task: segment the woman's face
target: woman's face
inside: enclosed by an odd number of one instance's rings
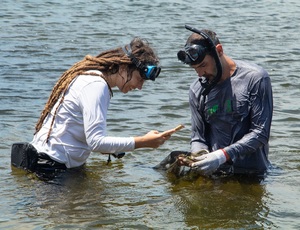
[[[139,71],[136,70],[132,72],[132,75],[130,80],[128,82],[127,75],[127,71],[125,70],[120,72],[121,77],[120,75],[120,84],[118,84],[118,87],[120,91],[126,94],[128,92],[132,90],[137,89],[141,90],[145,80],[142,78],[139,72]]]

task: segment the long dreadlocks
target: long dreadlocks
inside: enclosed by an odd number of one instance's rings
[[[119,72],[119,65],[127,65],[128,78],[130,81],[131,73],[136,70],[136,66],[132,63],[129,57],[123,52],[122,47],[118,47],[118,48],[105,51],[95,57],[88,55],[82,60],[74,64],[70,69],[63,73],[55,85],[47,102],[35,127],[35,133],[37,133],[41,128],[45,119],[49,114],[53,108],[56,103],[60,100],[58,105],[54,113],[48,133],[46,141],[48,142],[52,128],[59,106],[64,100],[65,93],[68,89],[71,82],[78,76],[90,70],[98,70],[104,73],[109,74],[113,74]],[[138,59],[145,64],[151,64],[153,65],[158,63],[158,59],[154,52],[146,40],[143,40],[139,38],[134,38],[130,44],[132,50],[132,54]]]

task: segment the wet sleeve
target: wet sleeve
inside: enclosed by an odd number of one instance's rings
[[[205,124],[202,118],[201,112],[203,115],[203,109],[199,108],[200,107],[199,102],[199,96],[197,96],[197,92],[194,91],[192,85],[189,91],[189,102],[191,113],[191,153],[195,153],[203,149],[207,149],[208,151],[208,146],[205,139]]]
[[[251,125],[250,132],[245,135],[238,141],[229,146],[224,148],[230,156],[232,161],[235,161],[236,158],[242,158],[246,155],[256,152],[258,149],[264,145],[267,145],[269,139],[273,109],[273,101],[271,84],[269,76],[266,74],[261,80],[256,83],[250,93],[250,108]]]
[[[135,145],[133,137],[114,137],[106,136],[106,118],[110,100],[110,96],[109,91],[105,83],[101,82],[93,82],[82,89],[80,96],[81,105],[83,116],[84,130],[86,138],[86,142],[91,149],[93,151],[105,153],[111,153],[123,151],[130,151],[134,150]]]

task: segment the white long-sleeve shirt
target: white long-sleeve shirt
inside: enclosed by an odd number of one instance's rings
[[[110,101],[110,94],[108,86],[104,79],[98,76],[90,75],[80,75],[71,83],[62,103],[59,107],[56,115],[48,143],[46,143],[46,140],[54,112],[58,105],[58,101],[50,113],[46,118],[41,129],[35,135],[31,144],[40,152],[46,153],[54,160],[59,162],[65,164],[67,168],[79,167],[85,163],[91,152],[113,153],[117,152],[132,151],[135,147],[134,137],[112,137],[106,136],[106,122],[107,112]],[[101,71],[92,71],[100,75]]]

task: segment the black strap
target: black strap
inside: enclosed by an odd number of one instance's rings
[[[215,61],[217,69],[217,74],[211,82],[210,82],[206,79],[199,79],[201,84],[204,89],[202,92],[202,93],[204,96],[208,94],[214,86],[218,83],[221,78],[222,74],[222,66],[219,58],[217,53],[215,45],[212,40],[206,33],[202,31],[187,25],[185,25],[185,28],[191,31],[200,35],[205,38],[209,45],[209,49]]]

